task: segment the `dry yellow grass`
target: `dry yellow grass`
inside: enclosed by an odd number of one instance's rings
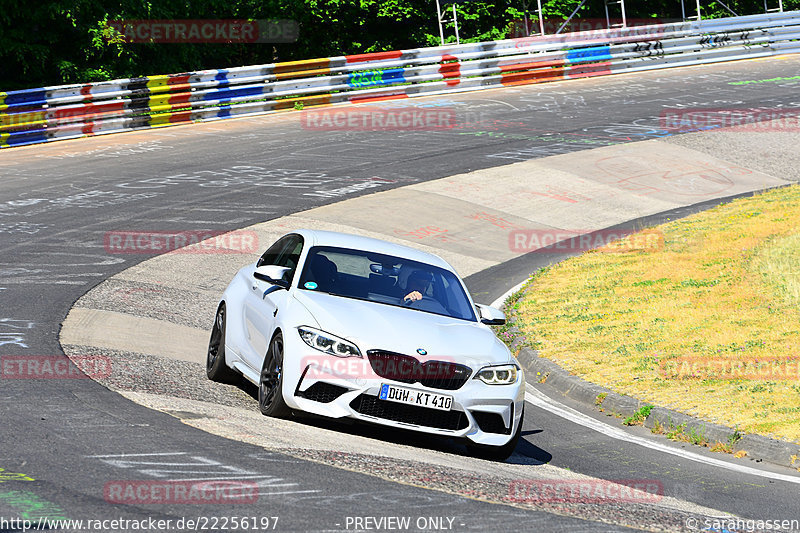
[[[677,376],[664,370],[686,359],[748,365],[755,361],[778,360],[790,371],[800,358],[800,279],[797,272],[800,259],[800,187],[793,186],[742,199],[657,228],[664,232],[664,247],[659,251],[610,253],[590,252],[561,263],[537,275],[527,287],[525,295],[513,305],[514,320],[543,357],[550,358],[573,373],[588,380],[657,405],[661,405],[746,431],[800,442],[800,379],[722,379],[706,372]]]

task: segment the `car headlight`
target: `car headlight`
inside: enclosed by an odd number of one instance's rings
[[[311,347],[322,352],[339,357],[363,357],[356,345],[343,339],[328,333],[311,327],[302,326],[297,328],[301,337],[306,344]]]
[[[507,364],[505,365],[501,365],[485,367],[483,368],[476,374],[475,379],[479,379],[485,383],[491,385],[501,385],[512,384],[517,381],[518,373],[518,367],[513,364]]]

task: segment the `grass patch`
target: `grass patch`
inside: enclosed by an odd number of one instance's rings
[[[733,454],[733,448],[736,443],[742,438],[742,434],[736,429],[732,434],[727,437],[727,442],[716,442],[715,444],[710,446],[711,451]]]
[[[632,415],[628,417],[623,420],[623,424],[629,426],[642,424],[649,415],[654,405],[645,405],[639,409]]]
[[[595,405],[599,407],[601,407],[603,402],[607,396],[608,393],[600,393],[596,396],[595,401]]]
[[[659,420],[655,420],[651,429],[652,434],[664,434],[665,432],[664,426],[663,426]]]
[[[737,200],[657,228],[665,235],[663,248],[652,251],[590,252],[550,267],[537,275],[507,310],[530,344],[536,346],[540,356],[556,361],[574,375],[651,404],[672,408],[751,433],[757,433],[800,442],[800,377],[764,380],[747,377],[731,379],[705,374],[673,376],[664,372],[667,365],[690,358],[700,361],[720,361],[735,364],[777,359],[789,369],[800,365],[800,186],[792,186]],[[687,435],[689,441],[702,440],[702,435]]]
[[[791,306],[800,306],[800,234],[794,234],[789,236],[776,239],[760,249],[755,258],[755,265],[762,278],[763,283],[771,288],[774,294],[781,298],[783,302]]]
[[[687,425],[685,422],[675,426],[671,421],[668,428],[657,423],[651,432],[663,434],[668,438],[672,440],[691,443],[697,445],[711,447],[713,451],[725,451],[718,448],[721,443],[717,443],[711,446],[705,435],[705,427],[699,430],[693,426],[687,430]],[[658,425],[658,430],[655,429]]]
[[[685,422],[677,426],[670,425],[669,429],[665,431],[665,435],[670,439],[675,440],[684,440],[680,438],[684,433],[686,426]]]
[[[705,435],[705,428],[698,430],[693,427],[689,429],[688,433],[685,432],[684,435],[686,435],[686,439],[693,444],[705,446],[708,445],[708,442]]]

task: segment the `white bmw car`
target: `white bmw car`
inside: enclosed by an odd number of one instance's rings
[[[512,453],[520,437],[524,402],[524,379],[522,370],[505,345],[495,335],[488,325],[503,324],[505,317],[498,309],[474,304],[463,283],[451,266],[439,257],[412,248],[360,236],[323,231],[301,230],[282,236],[256,262],[241,269],[227,287],[218,306],[207,355],[207,376],[214,381],[235,382],[241,375],[259,387],[259,407],[265,415],[280,417],[298,411],[334,418],[347,418],[464,440],[468,448],[479,456],[503,460]]]

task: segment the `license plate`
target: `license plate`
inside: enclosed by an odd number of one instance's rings
[[[404,388],[386,384],[382,384],[379,399],[384,400],[411,405],[436,409],[446,411],[451,409],[453,397],[450,396]]]

